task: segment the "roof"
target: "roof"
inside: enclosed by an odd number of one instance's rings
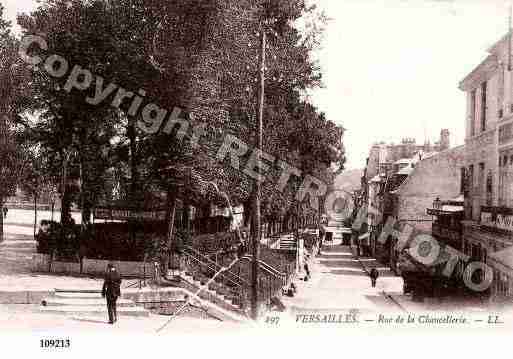
[[[383,181],[383,178],[379,175],[374,176],[372,179],[371,178],[369,182],[379,182]]]
[[[488,56],[476,67],[462,80],[460,81],[459,88],[464,91],[469,90],[469,87],[485,73],[489,71],[494,70],[497,65],[498,61],[497,57],[494,53]]]
[[[440,156],[444,156],[452,153],[456,153],[460,152],[463,153],[464,145],[453,147],[439,152],[435,152],[431,155],[422,159],[422,160],[418,162],[414,168],[410,168],[410,171],[403,173],[400,170],[397,174],[408,175],[405,179],[397,189],[398,192],[404,187],[408,184],[414,174],[414,171],[418,171],[421,167],[424,164],[428,161],[435,160]],[[462,201],[463,203],[463,198],[461,195]]]
[[[459,212],[464,210],[463,206],[447,205],[443,205],[441,210],[445,212]]]
[[[411,167],[406,167],[402,169],[397,172],[397,174],[406,175],[410,175],[413,170],[415,169]]]

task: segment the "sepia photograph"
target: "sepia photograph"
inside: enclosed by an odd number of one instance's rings
[[[89,333],[113,343],[184,346],[181,356],[225,342],[244,348],[251,342],[250,356],[275,346],[261,339],[269,335],[281,350],[298,350],[297,357],[310,356],[296,344],[324,339],[330,342],[364,333],[366,339],[384,333],[416,335],[493,335],[506,345],[513,326],[513,0],[0,0],[0,344],[3,349],[18,340],[35,353],[85,352],[90,346]],[[355,356],[382,345],[365,339],[354,343]],[[124,344],[125,356],[136,355]]]

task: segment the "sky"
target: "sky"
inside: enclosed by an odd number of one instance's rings
[[[452,145],[464,144],[465,96],[458,88],[459,82],[485,58],[489,47],[507,32],[510,0],[311,0],[330,17],[322,44],[316,55],[322,70],[324,87],[311,93],[311,99],[328,118],[347,129],[344,139],[348,160],[346,168],[364,168],[371,144],[382,141],[398,143],[404,137],[412,137],[422,144],[427,137],[432,143],[438,140],[441,128],[450,129]],[[28,12],[36,6],[36,0],[0,0],[6,8],[8,17],[15,22],[16,12]]]

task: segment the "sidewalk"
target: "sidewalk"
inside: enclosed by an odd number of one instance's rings
[[[372,269],[374,268],[379,271],[378,283],[377,288],[381,281],[383,289],[382,294],[392,301],[403,310],[407,312],[414,312],[424,310],[423,306],[411,301],[411,297],[406,295],[402,294],[403,279],[392,271],[390,267],[383,264],[376,259],[371,257],[358,257],[357,259],[365,273],[369,276]]]
[[[382,291],[396,291],[402,287],[402,280],[396,277],[379,280],[375,288],[371,287],[369,279],[358,260],[353,256],[348,246],[343,246],[338,243],[323,245],[322,254],[311,259],[310,265],[311,278],[307,282],[300,280],[296,281],[297,292],[294,297],[283,297],[283,302],[292,312],[328,310],[332,311],[356,309],[360,312],[380,312],[397,311],[397,306],[392,305],[383,295]]]
[[[380,275],[377,282],[394,278],[400,279],[401,287],[390,288],[383,290],[383,294],[386,296],[405,311],[414,313],[425,312],[440,312],[444,311],[457,312],[461,311],[468,312],[483,312],[487,310],[487,304],[476,298],[442,298],[444,299],[426,297],[423,302],[416,302],[412,300],[411,294],[403,294],[402,287],[403,281],[401,277],[395,275],[389,267],[384,265],[374,258],[358,258],[358,259],[364,271],[369,275],[371,268],[379,269]]]

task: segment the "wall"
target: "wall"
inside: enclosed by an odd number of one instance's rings
[[[431,221],[432,217],[426,214],[426,209],[431,207],[434,200],[438,197],[443,200],[455,198],[460,195],[461,177],[461,169],[464,165],[464,147],[460,146],[453,149],[444,151],[418,162],[414,170],[410,175],[397,190],[397,214],[398,220],[409,221]]]

